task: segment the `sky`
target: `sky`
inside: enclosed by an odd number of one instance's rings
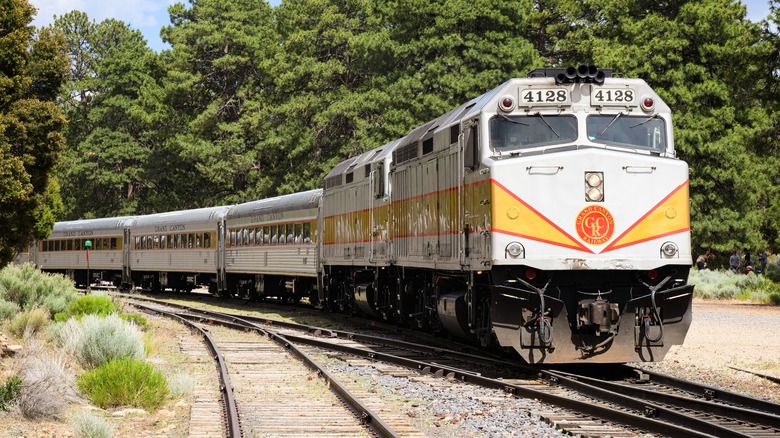
[[[178,2],[190,4],[185,0],[42,0],[29,0],[39,11],[32,24],[39,27],[52,24],[54,15],[59,16],[73,10],[79,10],[86,13],[90,19],[99,22],[107,18],[115,18],[129,24],[131,28],[140,30],[146,39],[150,48],[158,52],[169,47],[159,38],[160,29],[170,23],[167,10],[170,5]],[[769,12],[769,0],[741,0],[748,8],[748,18],[752,21],[758,21],[766,17]],[[272,6],[278,5],[282,0],[269,0]]]

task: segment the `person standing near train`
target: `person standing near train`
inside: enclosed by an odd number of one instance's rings
[[[733,250],[729,260],[730,269],[735,273],[737,273],[739,269],[740,265],[740,258],[738,254],[737,255],[737,250]]]
[[[702,270],[708,268],[709,259],[711,258],[711,252],[709,248],[705,253],[699,256],[696,261],[697,267],[698,270]]]
[[[760,248],[758,253],[758,257],[759,267],[758,273],[766,274],[766,269],[768,256],[764,248]]]

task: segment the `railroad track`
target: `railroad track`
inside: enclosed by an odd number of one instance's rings
[[[384,421],[385,412],[378,414],[330,373],[309,353],[286,340],[283,336],[246,323],[223,319],[205,318],[203,314],[195,315],[164,307],[158,303],[148,305],[130,301],[130,304],[143,310],[175,318],[205,333],[204,338],[219,368],[225,421],[224,435],[231,437],[248,436],[318,436],[363,437],[368,436],[391,437],[423,435],[397,417],[392,424]],[[311,372],[290,357],[290,352],[326,381],[325,385],[313,385],[308,383],[312,378]],[[245,332],[252,329],[265,336]],[[221,329],[213,325],[222,325],[231,329]],[[227,369],[232,370],[232,378]]]
[[[248,316],[240,316],[189,308],[187,312],[191,318],[203,318],[244,329],[265,328],[267,337],[283,337],[284,342],[334,352],[342,357],[353,357],[369,362],[380,361],[435,378],[445,378],[451,382],[468,383],[500,390],[517,397],[533,398],[571,412],[553,409],[540,415],[566,432],[586,436],[637,436],[648,432],[668,436],[722,436],[726,437],[773,436],[780,434],[780,406],[743,396],[675,379],[655,373],[628,368],[593,367],[597,370],[620,370],[623,375],[634,375],[617,382],[595,377],[593,372],[573,373],[569,371],[522,366],[513,362],[382,337],[304,326]]]

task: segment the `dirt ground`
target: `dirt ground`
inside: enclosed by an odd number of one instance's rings
[[[70,421],[81,411],[90,410],[95,414],[104,418],[115,427],[113,437],[184,437],[189,436],[190,411],[192,403],[192,395],[180,397],[172,397],[162,406],[153,412],[125,407],[104,410],[90,405],[86,399],[73,400],[58,419],[25,419],[16,408],[6,412],[0,411],[0,437],[5,438],[30,437],[73,437]],[[199,339],[174,321],[159,317],[147,317],[155,334],[153,341],[146,344],[151,350],[147,358],[168,377],[179,371],[190,367],[184,355],[180,353],[180,340],[185,337],[189,339]],[[0,383],[17,370],[18,360],[5,356],[0,358]],[[79,366],[71,362],[68,367],[74,370]]]
[[[729,367],[741,368],[780,377],[780,306],[755,305],[732,302],[694,300],[693,311],[693,321],[683,346],[673,346],[663,362],[651,365],[656,370],[708,383],[722,388],[746,393],[780,403],[780,385],[744,372],[735,370]]]
[[[693,322],[683,346],[672,347],[664,362],[645,366],[667,373],[700,381],[733,391],[743,392],[780,403],[780,385],[740,371],[732,370],[729,366],[744,368],[780,377],[780,307],[741,304],[733,302],[710,302],[695,300]],[[124,408],[105,410],[92,407],[85,401],[73,402],[58,420],[29,420],[22,418],[18,411],[0,412],[0,437],[72,437],[69,420],[81,410],[90,409],[107,419],[116,426],[114,436],[154,437],[183,437],[189,435],[189,419],[192,402],[191,395],[169,400],[164,406],[152,413]],[[155,335],[155,341],[149,359],[165,372],[169,373],[190,367],[180,349],[180,339],[194,336],[171,320],[149,316]],[[13,372],[17,365],[12,357],[0,357],[0,383]]]

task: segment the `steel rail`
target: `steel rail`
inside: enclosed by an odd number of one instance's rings
[[[650,381],[702,396],[708,400],[717,400],[751,409],[765,412],[776,415],[780,415],[780,405],[767,401],[717,388],[707,385],[699,384],[661,373],[632,367],[627,367],[638,373],[646,374],[650,377]]]
[[[757,376],[763,378],[772,382],[780,384],[780,377],[778,377],[768,374],[750,370],[731,366],[727,366],[730,368],[739,371]]]
[[[559,376],[563,376],[636,399],[640,399],[663,404],[676,406],[680,408],[694,410],[709,414],[728,417],[736,421],[748,421],[757,425],[780,429],[780,416],[764,412],[727,404],[719,403],[657,391],[641,387],[641,385],[629,385],[607,381],[599,379],[555,370],[552,374]]]
[[[243,331],[252,330],[266,336],[297,356],[310,368],[314,370],[317,374],[328,382],[328,387],[356,413],[363,424],[370,428],[376,435],[387,438],[397,438],[401,436],[378,415],[355,396],[328,371],[308,354],[301,350],[299,346],[285,336],[234,315],[230,315],[219,312],[214,312],[201,309],[191,309],[186,306],[175,304],[171,306],[187,310],[196,310],[201,315],[193,314],[172,313],[170,314],[189,323],[189,319],[208,322]],[[158,312],[159,310],[142,305],[137,306]]]
[[[685,428],[721,438],[746,438],[751,436],[711,422],[711,420],[704,420],[678,411],[674,409],[650,403],[617,393],[610,390],[601,388],[558,372],[544,370],[539,373],[546,376],[552,383],[586,394],[590,397],[606,402],[616,404],[635,411],[644,412],[648,416],[679,425]]]
[[[646,414],[640,415],[595,404],[590,401],[582,401],[524,387],[455,368],[385,353],[369,351],[343,345],[334,344],[323,340],[291,335],[283,335],[290,343],[299,343],[333,351],[337,351],[368,359],[385,361],[439,377],[445,377],[503,391],[519,397],[534,398],[546,403],[584,413],[596,417],[641,428],[645,430],[667,436],[688,437],[710,437],[714,434],[704,433],[648,417],[643,404],[638,411]],[[269,334],[269,329],[247,321],[237,316],[171,303],[171,306],[200,314],[201,316],[193,314],[180,316],[208,320],[238,329],[256,329]],[[304,331],[321,335],[330,331],[320,331],[298,324],[262,319],[269,326],[277,326],[299,330],[304,327]],[[170,305],[153,299],[143,298],[150,301],[155,301],[165,305]],[[215,317],[226,319],[221,322],[217,321]],[[332,333],[328,337],[335,337]]]
[[[210,351],[219,371],[220,387],[220,391],[223,397],[226,420],[227,433],[230,438],[239,438],[242,436],[238,414],[237,406],[231,382],[224,358],[219,350],[208,329],[199,326],[175,313],[166,311],[135,303],[134,306],[144,309],[148,311],[160,314],[176,319],[181,323],[199,331],[204,338],[207,347]]]

